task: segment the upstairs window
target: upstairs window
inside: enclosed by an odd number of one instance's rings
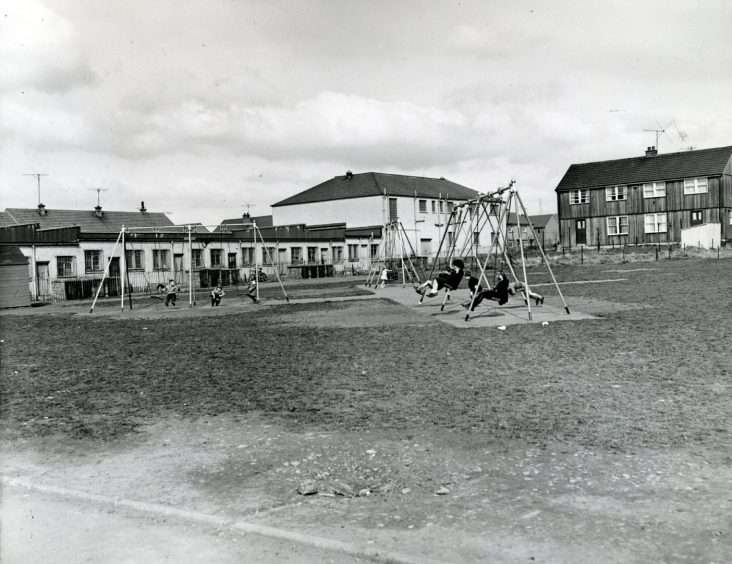
[[[419,211],[421,213],[427,213],[427,201],[425,200],[420,200],[418,201]]]
[[[646,214],[644,217],[645,233],[663,233],[667,232],[667,213],[657,213],[655,214]]]
[[[607,232],[608,236],[619,235],[628,235],[628,215],[625,216],[611,216],[607,218]]]
[[[589,190],[571,190],[570,193],[570,205],[584,204],[589,202]]]
[[[708,187],[707,178],[701,177],[696,178],[688,179],[684,179],[684,194],[686,195],[704,193],[708,193]]]
[[[627,200],[627,186],[615,186],[611,187],[606,187],[606,201],[612,201]]]
[[[645,198],[666,197],[666,186],[665,182],[653,182],[649,183],[643,183],[643,197]]]
[[[433,199],[431,202],[431,210],[433,214],[436,213],[436,203]]]

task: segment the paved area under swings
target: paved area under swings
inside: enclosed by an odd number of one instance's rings
[[[445,305],[444,311],[440,311],[445,294],[442,290],[436,297],[425,297],[422,304],[418,304],[420,297],[410,285],[405,286],[395,284],[373,290],[379,296],[394,301],[417,312],[453,326],[462,328],[473,327],[498,327],[515,324],[567,321],[574,321],[598,318],[591,315],[574,310],[568,302],[570,313],[567,313],[559,297],[549,296],[541,306],[535,306],[532,301],[531,318],[523,299],[511,296],[507,304],[500,306],[494,301],[486,300],[472,312],[467,323],[465,318],[468,311],[460,305],[468,300],[468,289],[460,289],[451,293],[451,297]]]

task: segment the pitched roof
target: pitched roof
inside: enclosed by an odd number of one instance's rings
[[[534,228],[544,228],[551,218],[556,216],[556,214],[543,214],[539,215],[533,215],[527,216]],[[507,221],[507,225],[515,225],[517,224],[515,212],[510,212]],[[522,226],[527,224],[527,218],[523,214],[520,217]]]
[[[646,182],[672,180],[702,176],[717,176],[730,171],[730,161],[732,157],[732,146],[715,148],[622,159],[571,165],[556,188],[557,192],[574,189],[618,185],[636,184]]]
[[[27,267],[28,261],[17,246],[1,245],[0,248],[0,265],[4,266],[15,265],[23,265]]]
[[[5,213],[12,222],[7,225],[30,224],[40,224],[41,229],[57,228],[75,226],[80,226],[81,232],[90,233],[102,233],[119,232],[123,226],[131,228],[144,227],[166,227],[175,225],[164,213],[103,211],[102,217],[97,217],[95,210],[71,210],[47,209],[45,215],[40,215],[37,208],[6,208]]]
[[[313,187],[276,203],[272,207],[352,198],[387,195],[412,197],[435,198],[448,196],[452,200],[467,200],[477,196],[478,192],[440,177],[440,179],[392,174],[369,172],[358,174],[337,176]]]

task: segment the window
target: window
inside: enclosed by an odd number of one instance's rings
[[[163,270],[170,269],[170,251],[165,249],[153,249],[153,268],[156,270]]]
[[[348,247],[348,258],[349,262],[353,262],[358,261],[359,250],[357,244],[349,244]]]
[[[419,208],[419,212],[422,213],[427,213],[427,201],[425,200],[419,200],[419,204],[418,202]]]
[[[628,216],[612,216],[607,218],[607,233],[609,236],[616,235],[628,235]]]
[[[292,247],[291,250],[291,263],[294,264],[301,264],[302,262],[302,248],[300,247]]]
[[[277,252],[275,247],[264,247],[262,251],[263,253],[263,264],[268,264],[270,265],[275,263]]]
[[[378,253],[379,245],[377,244],[371,244],[370,247],[370,257],[371,259],[375,259],[377,257]]]
[[[589,190],[571,190],[570,193],[570,205],[573,205],[587,203],[589,202]]]
[[[126,253],[126,268],[129,270],[144,270],[144,254],[143,250],[127,250]]]
[[[436,203],[433,199],[431,202],[431,210],[433,214],[436,213]]]
[[[211,268],[221,268],[222,264],[222,249],[210,249],[210,260]]]
[[[703,216],[703,211],[701,210],[694,210],[690,212],[691,218],[690,225],[692,226],[696,225],[700,225],[704,223]]]
[[[398,219],[397,200],[396,198],[389,198],[389,219],[390,221],[394,221]]]
[[[101,251],[97,250],[84,250],[85,268],[85,272],[88,273],[93,272],[97,272],[101,271]]]
[[[480,231],[475,231],[473,234],[473,245],[475,246],[479,246],[480,242]]]
[[[708,189],[707,178],[699,177],[700,178],[686,179],[684,181],[684,194],[687,195],[692,194],[707,193]]]
[[[333,261],[335,262],[339,262],[343,260],[343,247],[341,246],[334,246],[332,249],[333,257]]]
[[[615,186],[611,187],[606,187],[606,201],[612,201],[627,200],[627,186]]]
[[[666,213],[657,213],[655,214],[646,214],[644,217],[645,229],[645,233],[663,233],[667,232],[667,217]]]
[[[454,240],[454,234],[452,231],[448,231],[447,235],[448,237],[448,246],[451,247],[452,247]]]
[[[71,277],[75,276],[75,256],[58,256],[56,260],[57,268],[57,275],[59,278],[66,277]]]
[[[315,263],[317,260],[317,254],[318,248],[316,247],[307,247],[307,259],[308,263]]]
[[[439,213],[443,213],[444,211],[444,202],[445,201],[441,200],[439,202]]]
[[[233,269],[237,268],[237,254],[235,253],[228,253],[227,267],[231,269]]]
[[[244,247],[240,250],[242,250],[242,265],[245,266],[253,265],[255,261],[254,250],[256,250],[252,247]]]
[[[199,269],[204,267],[203,257],[203,253],[201,249],[192,249],[192,265],[193,269]]]
[[[666,187],[665,182],[653,182],[649,183],[643,183],[643,197],[645,198],[666,197]]]
[[[450,213],[453,211],[454,207],[454,203],[449,201],[447,203],[447,212]]]

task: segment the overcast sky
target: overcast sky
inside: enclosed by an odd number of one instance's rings
[[[51,1],[21,0],[0,3],[0,195],[4,207],[35,207],[38,199],[35,179],[23,174],[42,172],[41,199],[49,208],[94,208],[99,186],[104,209],[135,210],[143,199],[150,211],[172,212],[173,221],[214,224],[250,209],[254,215],[268,214],[272,203],[340,174],[376,171],[446,178],[484,192],[515,180],[531,213],[556,211],[555,187],[570,164],[641,155],[657,138],[643,129],[666,128],[659,138],[660,152],[732,145],[732,3],[727,0],[681,1],[422,1],[200,0]]]

